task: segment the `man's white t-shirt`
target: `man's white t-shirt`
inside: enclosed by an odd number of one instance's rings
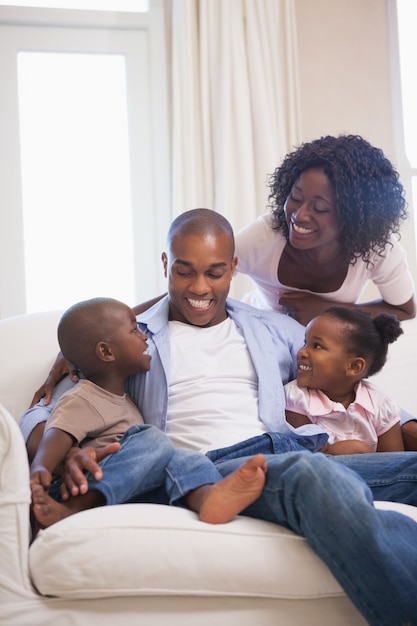
[[[202,328],[179,322],[169,322],[171,361],[167,424],[167,433],[175,446],[204,452],[229,446],[265,432],[266,428],[258,416],[258,380],[245,340],[232,320],[228,317],[224,322],[207,328]]]

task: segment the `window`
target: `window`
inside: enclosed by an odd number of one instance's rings
[[[169,199],[169,167],[162,1],[152,0],[150,13],[134,14],[24,9],[0,7],[0,78],[2,86],[2,101],[0,105],[0,129],[6,140],[0,148],[1,173],[0,202],[7,209],[0,215],[0,317],[26,312],[65,308],[78,300],[99,295],[117,297],[131,305],[155,295],[165,287],[161,268],[157,262],[171,218]]]
[[[99,6],[96,0],[9,0],[5,2],[0,2],[0,5],[45,8],[71,9],[92,10],[108,11],[119,12],[123,11],[130,12],[144,12],[149,10],[149,0],[100,0]]]

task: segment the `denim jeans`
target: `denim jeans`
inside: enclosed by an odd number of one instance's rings
[[[87,472],[89,490],[98,490],[103,494],[108,505],[112,505],[132,501],[139,501],[144,494],[163,488],[168,497],[169,503],[174,504],[190,491],[202,485],[216,482],[223,477],[205,455],[194,452],[175,448],[166,434],[151,425],[137,425],[128,429],[120,441],[121,448],[118,452],[103,459],[100,463],[104,477],[98,481]]]
[[[305,451],[296,451],[270,454],[271,442],[264,435],[237,446],[249,456],[264,451],[268,464],[266,485],[260,498],[246,509],[242,514],[283,525],[305,538],[314,551],[326,564],[350,599],[372,626],[410,626],[417,623],[417,522],[399,513],[374,509],[373,499],[397,501],[417,505],[417,453],[380,453],[345,456],[333,456]],[[215,461],[216,466],[224,477],[235,470],[245,459],[234,457],[235,451],[233,447],[208,453]]]
[[[259,452],[265,453],[268,464],[266,483],[262,495],[242,514],[282,525],[305,537],[310,546],[328,567],[353,603],[372,626],[408,626],[417,623],[417,523],[398,512],[375,510],[372,499],[397,501],[417,505],[417,453],[385,453],[332,456],[310,452],[289,437],[274,433],[262,435],[230,447],[208,452],[207,456],[174,448],[167,437],[153,426],[139,426],[127,431],[120,452],[101,461],[104,477],[97,483],[90,477],[89,488],[98,488],[105,496],[109,504],[131,500],[176,503],[181,496],[199,485],[214,482],[236,470],[248,458]],[[161,500],[161,485],[166,492]]]

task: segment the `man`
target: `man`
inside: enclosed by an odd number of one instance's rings
[[[417,504],[417,455],[410,453],[356,455],[331,458],[308,451],[285,430],[283,382],[295,376],[295,354],[302,341],[303,329],[287,316],[255,310],[243,304],[226,300],[236,264],[232,228],[222,216],[205,208],[181,214],[173,223],[169,232],[166,252],[161,257],[168,280],[168,296],[138,318],[139,327],[147,332],[152,364],[150,373],[130,379],[128,390],[137,402],[146,421],[166,431],[177,446],[206,452],[222,475],[227,475],[240,466],[247,457],[257,452],[265,452],[268,465],[265,487],[261,496],[243,514],[284,525],[303,536],[327,565],[352,601],[370,624],[405,624],[414,622],[417,572],[417,526],[413,520],[394,512],[375,510],[371,498]],[[94,457],[83,458],[81,466],[96,469]],[[75,469],[75,483],[79,485],[82,480]]]

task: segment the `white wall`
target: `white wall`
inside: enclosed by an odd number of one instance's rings
[[[383,148],[390,156],[394,156],[393,117],[391,94],[390,48],[389,43],[386,0],[295,0],[297,25],[299,74],[301,103],[301,124],[304,140],[309,140],[324,134],[337,134],[341,132],[350,132],[363,135],[367,139]]]
[[[397,168],[407,191],[407,197],[412,211],[407,168],[403,145],[399,93],[399,80],[396,44],[395,0],[294,0],[296,7],[301,127],[303,141],[308,141],[323,135],[345,133],[359,134],[376,146],[380,147]],[[402,232],[402,243],[407,250],[414,277],[417,285],[416,248],[414,221],[413,217],[404,226]]]

